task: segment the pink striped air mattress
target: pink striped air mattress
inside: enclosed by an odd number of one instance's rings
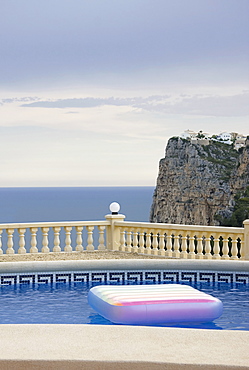
[[[212,321],[217,318],[222,314],[223,306],[222,302],[217,298],[186,285],[174,284],[161,284],[159,285],[123,285],[118,286],[108,285],[101,285],[91,288],[88,294],[88,301],[90,306],[101,315],[114,323],[125,324],[154,324],[180,322],[207,322]]]

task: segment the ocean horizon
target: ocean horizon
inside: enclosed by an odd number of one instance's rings
[[[135,221],[148,222],[151,208],[153,194],[155,187],[149,186],[132,186],[108,187],[95,186],[91,187],[4,187],[0,188],[0,223],[8,223],[67,221],[80,221],[103,220],[106,214],[110,213],[109,208],[110,203],[117,202],[121,205],[120,213],[125,215],[127,221]]]

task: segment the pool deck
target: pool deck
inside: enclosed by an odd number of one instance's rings
[[[175,370],[206,369],[210,370],[221,369],[249,369],[249,332],[166,328],[121,326],[83,325],[0,325],[1,334],[0,339],[0,369],[14,370],[45,369],[76,370],[80,369],[103,370],[155,370],[164,369]]]

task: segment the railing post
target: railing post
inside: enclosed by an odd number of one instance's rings
[[[244,256],[245,260],[249,260],[249,219],[245,220],[244,219],[243,225],[244,223]]]
[[[115,226],[115,222],[120,222],[124,221],[125,217],[125,215],[119,214],[109,214],[105,216],[105,217],[109,224],[106,228],[106,242],[107,250],[119,250],[120,242],[120,228]]]

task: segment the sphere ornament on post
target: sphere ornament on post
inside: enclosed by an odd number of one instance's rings
[[[120,207],[119,203],[115,202],[112,202],[109,207],[111,214],[106,215],[105,217],[108,224],[106,227],[106,241],[107,249],[110,250],[119,250],[120,246],[120,242],[121,238],[120,233],[120,229],[122,225],[120,225],[124,220],[125,219],[125,215],[119,214]]]
[[[118,215],[119,209],[120,211],[120,207],[119,203],[115,202],[112,202],[109,207],[110,211],[111,211],[112,215]]]

